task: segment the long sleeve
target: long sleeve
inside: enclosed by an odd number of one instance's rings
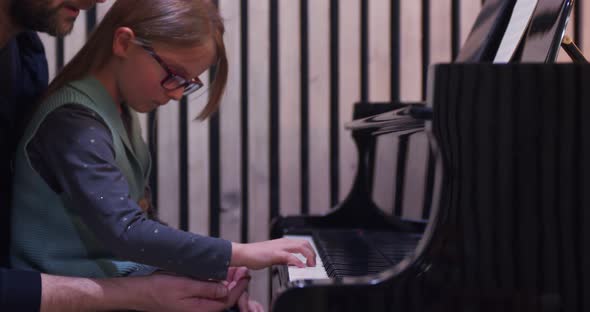
[[[0,268],[0,311],[12,311],[31,312],[40,310],[41,298],[41,276],[39,272],[11,270]]]
[[[12,183],[11,160],[14,155],[16,147],[22,133],[22,125],[25,121],[27,115],[33,107],[41,93],[46,89],[48,80],[47,65],[43,45],[35,32],[25,31],[16,36],[0,49],[0,67],[3,71],[0,75],[0,149],[3,153],[0,153],[0,265],[8,266],[8,256],[10,237],[9,215],[12,190]]]
[[[74,204],[84,222],[95,236],[116,256],[126,259],[201,279],[225,279],[231,255],[231,243],[225,240],[193,234],[172,228],[147,218],[137,203],[129,197],[129,187],[124,176],[117,166],[111,133],[103,120],[91,111],[79,105],[67,105],[51,113],[44,121],[27,147],[27,151],[33,167],[56,193],[63,195]]]

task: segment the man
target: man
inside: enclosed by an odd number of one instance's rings
[[[231,269],[228,282],[224,284],[201,282],[178,276],[159,274],[150,276],[102,279],[63,277],[0,268],[0,311],[75,311],[118,310],[167,311],[218,311],[234,304],[239,300],[246,310],[248,303],[246,291],[249,275],[245,269]],[[22,128],[27,115],[40,95],[48,85],[47,63],[43,47],[35,31],[45,32],[54,36],[64,36],[71,32],[75,21],[80,12],[107,0],[5,0],[0,2],[0,76],[0,180],[0,246],[1,252],[0,267],[7,267],[11,184],[10,161],[20,137]]]

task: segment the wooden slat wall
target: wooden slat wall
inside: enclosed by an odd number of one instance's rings
[[[240,44],[240,34],[241,30],[240,17],[241,1],[231,0],[220,0],[219,5],[221,13],[225,20],[227,30],[225,36],[227,53],[229,61],[229,75],[226,93],[222,101],[219,115],[220,119],[220,177],[221,197],[220,236],[236,242],[241,241],[240,236],[241,204],[240,196],[241,192],[241,156],[240,116],[242,112],[240,108],[242,93],[240,82],[241,73]]]
[[[308,187],[309,199],[307,205],[311,214],[322,214],[328,212],[330,205],[330,126],[330,42],[330,0],[303,0],[308,2],[308,29],[306,39],[308,43],[308,75],[306,81],[309,90],[306,123],[302,123],[302,129],[307,129],[305,133],[309,140],[301,142],[304,147],[306,142],[309,148],[303,148],[307,153],[309,171],[308,183],[302,183],[302,187]]]
[[[362,0],[334,0],[338,5],[336,14],[338,18],[336,26],[338,30],[336,53],[338,59],[337,68],[338,75],[334,75],[331,79],[338,84],[336,103],[338,108],[337,123],[333,125],[335,131],[337,131],[339,161],[338,171],[339,175],[337,187],[339,191],[337,195],[337,200],[343,200],[346,196],[351,187],[351,183],[356,172],[357,162],[356,148],[353,143],[348,132],[344,130],[344,123],[351,119],[353,106],[352,103],[359,101],[361,94],[361,85],[358,83],[361,76],[361,52],[359,48],[361,40],[361,34],[359,26],[360,16],[360,12],[359,8]]]
[[[269,149],[270,135],[270,124],[268,118],[270,114],[270,94],[269,90],[270,76],[270,43],[269,39],[270,33],[270,3],[266,1],[248,0],[248,9],[245,13],[248,17],[248,32],[246,38],[249,47],[246,60],[249,66],[245,77],[248,83],[248,109],[247,113],[249,125],[247,146],[249,150],[247,167],[248,171],[247,183],[248,187],[247,197],[248,201],[248,230],[247,241],[259,241],[268,239],[268,231],[262,230],[268,227],[268,221],[270,217],[270,157]],[[251,292],[252,297],[262,300],[265,304],[269,280],[265,270],[253,272]]]
[[[343,124],[351,118],[353,103],[359,101],[422,101],[425,94],[424,83],[428,66],[433,63],[450,61],[466,38],[483,1],[457,0],[218,0],[217,4],[225,18],[227,31],[225,38],[230,64],[229,84],[219,113],[209,121],[199,122],[195,119],[208,97],[207,88],[178,103],[170,103],[155,114],[141,117],[144,137],[154,145],[155,168],[153,186],[161,217],[171,225],[197,233],[219,236],[236,241],[258,241],[267,239],[270,218],[279,214],[324,213],[347,195],[357,166],[356,152],[349,133],[343,129]],[[430,159],[426,151],[426,137],[418,136],[405,141],[378,142],[383,155],[397,155],[404,150],[405,170],[399,172],[394,157],[377,158],[374,198],[383,208],[410,207],[401,211],[405,217],[422,218],[425,204],[420,195],[427,189],[424,180],[426,164]],[[87,38],[87,34],[102,18],[112,3],[108,1],[79,18],[72,35],[62,40],[41,34],[48,56],[50,76],[54,77],[57,70],[73,56]],[[584,32],[584,16],[590,16],[590,9],[578,0],[575,16],[568,30],[585,50],[590,49],[590,32]],[[268,300],[268,277],[266,271],[255,272],[251,289],[252,297],[266,304]],[[392,194],[391,185],[403,182],[404,188],[397,199]],[[208,71],[201,78],[211,77]],[[569,61],[561,55],[559,61]]]
[[[301,22],[299,1],[285,0],[277,0],[270,2],[278,12],[278,42],[272,42],[278,48],[278,74],[273,72],[271,80],[278,80],[279,89],[273,91],[278,93],[278,102],[270,102],[278,111],[278,116],[271,116],[274,118],[278,117],[280,127],[271,131],[278,131],[279,145],[278,151],[279,163],[279,198],[280,207],[277,211],[283,215],[297,214],[301,212],[302,200],[302,188],[300,184],[301,176],[299,168],[301,161],[300,131],[301,119],[299,110],[302,99],[302,75],[300,67],[301,61]]]

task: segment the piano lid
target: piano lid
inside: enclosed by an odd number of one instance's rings
[[[528,33],[525,39],[521,58],[520,62],[531,62],[542,63],[555,61],[566,29],[569,18],[573,8],[573,0],[540,0],[534,13]]]
[[[506,28],[509,22],[511,14],[517,0],[487,0],[480,12],[468,37],[460,51],[455,61],[461,63],[486,62],[491,62],[495,56],[501,41],[504,36]]]
[[[507,63],[511,61],[517,50],[521,41],[524,36],[531,21],[536,7],[537,7],[538,0],[518,0],[513,10],[506,30],[494,59],[494,63]]]

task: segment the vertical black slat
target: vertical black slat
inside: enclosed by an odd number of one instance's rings
[[[434,154],[433,149],[429,148],[427,157],[427,168],[425,184],[425,189],[423,205],[422,214],[422,219],[426,220],[429,218],[430,214],[433,197],[434,191],[434,186],[436,170],[436,159],[437,155]]]
[[[220,214],[221,210],[220,203],[221,202],[220,185],[221,180],[220,177],[221,172],[220,169],[220,124],[219,113],[217,112],[210,117],[209,124],[209,160],[210,164],[209,169],[209,179],[210,215],[210,236],[219,237],[220,233]],[[210,70],[213,72],[214,69]]]
[[[340,82],[339,73],[339,0],[331,0],[330,7],[330,36],[331,40],[330,45],[330,130],[330,204],[333,208],[338,202],[339,198],[339,182],[340,178],[339,171],[340,164],[339,157],[339,116],[340,112],[339,107],[340,100],[339,95]]]
[[[401,58],[400,50],[401,44],[401,19],[400,0],[395,0],[391,2],[390,19],[390,30],[391,34],[390,47],[391,67],[390,96],[391,102],[396,103],[400,101],[400,81],[401,64],[400,66]]]
[[[574,17],[573,34],[574,40],[578,46],[579,47],[583,47],[583,31],[582,24],[583,10],[584,2],[582,1],[576,1],[575,4],[574,12]]]
[[[461,43],[461,37],[460,39],[461,32],[460,25],[461,25],[460,2],[460,0],[452,0],[451,9],[451,47],[452,59],[454,60],[457,56],[459,52]]]
[[[587,207],[590,202],[590,193],[587,191],[590,187],[590,163],[586,160],[590,158],[590,125],[586,122],[590,116],[590,107],[582,104],[590,102],[590,90],[585,86],[580,86],[590,78],[588,70],[580,69],[580,75],[577,80],[580,97],[578,101],[578,109],[579,113],[577,122],[580,126],[579,132],[581,145],[581,151],[578,159],[579,163],[578,191],[577,192],[580,197],[580,207]],[[590,240],[590,212],[587,208],[580,211],[579,224],[580,237],[579,246],[580,253],[577,257],[581,260],[580,266],[581,272],[579,273],[583,284],[582,288],[587,294],[588,286],[590,279],[590,251],[587,247]],[[590,310],[590,296],[583,295],[580,306],[581,311],[586,311]]]
[[[422,56],[422,100],[426,100],[427,85],[428,67],[430,63],[430,0],[422,0]]]
[[[157,119],[158,111],[156,110],[148,113],[148,135],[149,149],[151,156],[152,160],[152,164],[151,168],[150,177],[151,199],[157,209],[158,207],[158,147],[157,124],[158,123]]]
[[[400,50],[402,45],[401,38],[401,11],[400,0],[391,1],[390,19],[391,19],[390,29],[391,33],[391,83],[391,103],[399,103],[401,99],[400,93],[401,69],[401,54]],[[408,155],[409,136],[400,136],[398,142],[398,148],[396,158],[396,179],[394,195],[394,215],[399,216],[403,215],[404,184],[406,167]]]
[[[249,70],[248,61],[249,57],[248,52],[248,10],[249,0],[241,0],[241,7],[241,68],[241,129],[241,190],[242,211],[241,228],[241,242],[248,242],[249,198],[249,186],[248,182],[249,172],[249,144],[248,146],[249,130],[248,114],[249,108],[249,91],[248,76]]]
[[[368,12],[368,0],[361,0],[361,17],[360,21],[361,37],[361,43],[360,52],[361,58],[360,67],[361,75],[360,98],[361,102],[367,103],[369,99],[368,93],[369,79],[369,28],[368,23],[369,19]]]
[[[309,18],[308,13],[309,11],[308,0],[301,0],[300,5],[301,22],[300,27],[301,57],[300,71],[301,73],[301,105],[300,109],[301,127],[301,135],[300,139],[301,153],[301,169],[301,179],[300,183],[301,193],[301,213],[306,216],[309,212],[309,96]]]
[[[59,72],[63,67],[65,62],[65,58],[64,53],[65,53],[64,48],[64,38],[62,37],[58,37],[56,41],[56,62],[57,72]]]
[[[188,220],[189,216],[189,183],[188,174],[189,170],[188,161],[188,100],[184,96],[180,102],[179,119],[179,170],[180,168],[179,177],[179,202],[180,206],[179,217],[180,215],[179,225],[180,229],[185,231],[189,230]]]
[[[422,77],[422,100],[426,100],[428,87],[427,85],[428,77],[428,69],[431,61],[430,58],[431,41],[430,20],[430,0],[422,0]],[[425,179],[425,190],[422,211],[422,219],[428,219],[430,212],[430,208],[432,201],[432,197],[434,185],[435,161],[435,156],[430,148],[428,148],[427,161],[427,169]]]
[[[398,149],[396,167],[396,179],[394,197],[395,195],[394,208],[394,215],[398,216],[402,216],[403,212],[403,208],[404,192],[405,188],[404,186],[407,163],[409,135],[403,135],[399,136]]]
[[[220,167],[220,127],[219,112],[215,112],[210,118],[209,123],[209,160],[210,164],[209,169],[209,180],[210,214],[209,218],[210,224],[209,235],[215,237],[219,237],[220,233],[221,192],[220,187],[221,181],[220,176],[221,172]],[[210,70],[210,82],[214,81],[216,72],[216,68],[214,65]],[[213,4],[218,7],[219,5],[218,0],[213,0]]]
[[[583,293],[581,285],[583,284],[582,273],[582,266],[584,263],[582,260],[582,256],[583,252],[577,248],[584,241],[580,234],[583,232],[578,223],[585,214],[580,209],[574,209],[572,223],[576,234],[574,237],[575,245],[574,249],[575,269],[575,275],[579,278],[579,282],[580,287],[577,288],[578,296],[578,308],[583,305]],[[574,71],[575,75],[575,79],[572,85],[576,86],[571,93],[575,94],[574,104],[572,104],[574,113],[571,118],[574,125],[574,142],[581,142],[581,130],[583,128],[578,121],[582,111],[580,105],[581,93],[578,89],[582,87],[580,83],[582,76],[579,69]],[[573,176],[574,178],[572,182],[575,196],[574,207],[582,207],[581,195],[577,186],[581,184],[580,172],[582,167],[577,165],[582,161],[586,161],[580,157],[582,154],[582,147],[580,143],[576,143],[573,147],[573,157],[576,170]],[[579,19],[575,21],[578,23]]]
[[[88,38],[90,34],[94,29],[96,25],[97,14],[96,13],[96,7],[93,7],[87,11],[86,14],[87,17],[86,22],[86,26],[87,38]]]
[[[279,141],[280,134],[279,119],[279,100],[280,92],[279,88],[280,84],[279,59],[279,5],[278,0],[270,0],[270,28],[269,32],[270,36],[270,82],[269,87],[270,105],[269,115],[270,129],[270,147],[269,151],[270,179],[270,218],[272,219],[279,216],[280,190],[280,181],[279,177],[280,167],[279,156],[280,158]]]

